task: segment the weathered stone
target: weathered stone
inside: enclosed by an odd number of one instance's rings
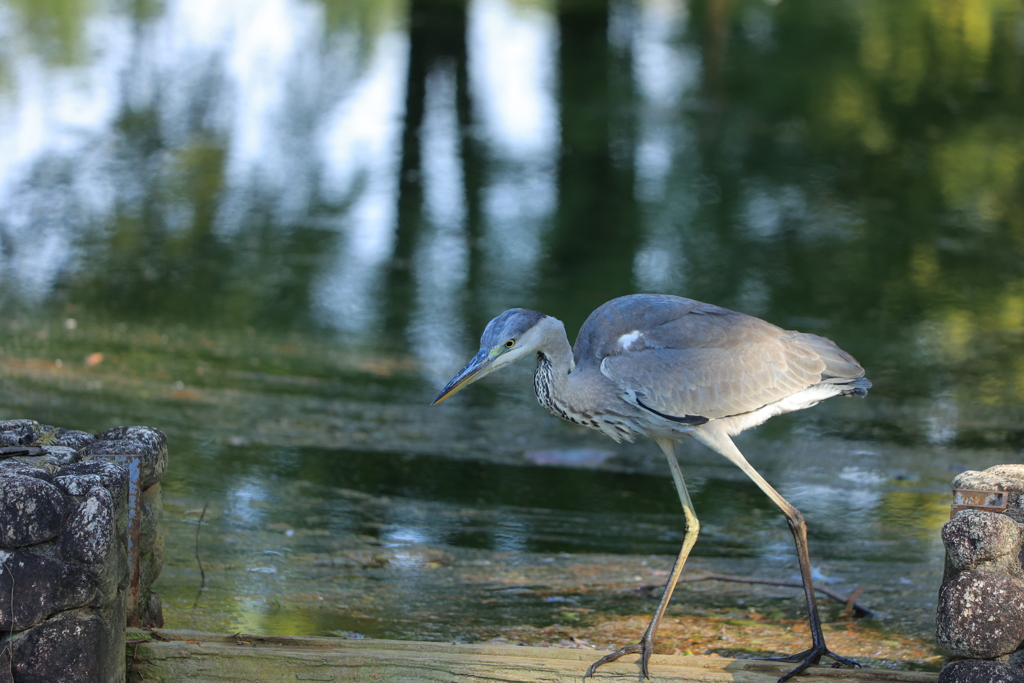
[[[74,448],[65,446],[47,446],[43,448],[45,454],[44,459],[49,464],[53,466],[61,467],[75,462],[79,459],[78,450]]]
[[[100,461],[85,461],[74,463],[63,468],[59,471],[56,481],[59,486],[65,477],[86,477],[85,481],[90,483],[89,489],[96,484],[97,480],[92,477],[97,475],[99,484],[108,489],[115,499],[122,499],[127,495],[128,481],[128,473],[125,468],[110,462]],[[79,484],[68,479],[67,485],[75,487],[75,490],[79,490]],[[87,488],[83,493],[88,492]]]
[[[109,683],[123,683],[126,679],[126,643],[124,627],[127,623],[127,604],[128,590],[121,590],[114,601],[104,608],[101,614],[109,630],[104,652],[107,663],[105,667]]]
[[[52,473],[59,467],[52,466],[48,460],[48,456],[44,454],[45,455],[33,456],[19,456],[15,458],[16,460],[33,467],[46,470]]]
[[[37,478],[52,483],[53,481],[53,474],[46,470],[23,462],[17,459],[9,459],[5,460],[0,460],[0,477],[13,474],[17,474]]]
[[[0,636],[0,683],[14,683],[11,656],[9,645],[9,640],[3,636]]]
[[[84,569],[22,551],[0,551],[0,632],[21,631],[40,622],[58,612],[87,605],[94,600],[97,592],[96,583],[92,575]]]
[[[13,670],[17,683],[101,682],[110,680],[109,663],[104,656],[108,639],[108,626],[98,617],[84,617],[75,612],[65,612],[24,633],[22,637],[12,639],[14,657]]]
[[[159,528],[150,547],[140,555],[140,583],[143,588],[147,589],[152,586],[161,573],[164,562],[165,552],[165,540],[163,530]]]
[[[40,425],[35,420],[17,419],[0,421],[0,446],[30,445],[36,438],[37,429]]]
[[[96,474],[74,474],[68,475],[62,474],[55,478],[54,483],[71,496],[85,496],[93,487],[102,486],[102,479],[100,475]]]
[[[1024,683],[1024,669],[1008,664],[988,660],[966,659],[952,662],[946,665],[942,670],[938,678],[938,683]]]
[[[0,547],[12,548],[39,543],[57,537],[68,511],[68,503],[60,489],[44,480],[19,474],[0,476]]]
[[[55,428],[29,420],[0,422],[0,445],[40,445],[45,455],[0,461],[0,547],[17,547],[58,537],[57,543],[44,545],[40,555],[21,550],[0,552],[0,683],[80,681],[104,683],[124,680],[124,636],[128,574],[125,543],[128,470],[104,459],[78,463],[80,453],[140,454],[142,475],[158,478],[166,470],[166,440],[160,432],[146,428],[123,428],[100,435],[107,443],[100,446],[97,438],[84,432]],[[140,606],[150,624],[160,623],[160,598],[149,590]],[[159,496],[142,504],[152,518],[159,510]],[[159,544],[160,534],[151,532],[151,546]],[[154,576],[154,557],[151,551],[148,575]],[[3,661],[5,647],[13,650],[13,658]]]
[[[50,439],[55,447],[68,447],[77,451],[97,440],[95,436],[83,431],[58,428],[50,435]]]
[[[164,537],[163,530],[159,523],[163,508],[160,484],[158,483],[143,491],[141,498],[140,552],[140,585],[143,595],[147,594],[151,589],[152,585],[160,575],[164,561]]]
[[[159,430],[141,426],[117,427],[97,435],[99,440],[85,447],[81,452],[85,459],[97,455],[126,455],[137,454],[142,456],[141,470],[142,488],[147,488],[158,482],[166,472],[168,457],[166,436]]]
[[[140,606],[139,625],[145,628],[162,628],[164,625],[164,620],[162,612],[162,601],[160,596],[157,592],[150,591],[144,598]]]
[[[941,651],[950,656],[983,659],[989,659],[1011,653],[1024,642],[1024,583],[999,572],[980,570],[967,570],[947,581],[940,587],[936,624],[936,637]]]
[[[961,489],[991,491],[1005,491],[1008,495],[1008,505],[1006,514],[1016,521],[1024,524],[1024,464],[1005,464],[995,466],[982,471],[965,471],[954,478],[951,486],[955,489]]]
[[[160,522],[160,518],[164,511],[164,501],[159,482],[143,490],[139,500],[141,519],[141,526],[139,530],[141,538],[141,546],[143,552],[152,545],[151,541],[155,536]]]
[[[90,490],[75,512],[71,515],[60,534],[59,546],[62,554],[65,558],[88,564],[95,564],[103,561],[111,549],[114,535],[113,503],[110,492],[100,486],[96,486]]]
[[[94,436],[85,432],[54,427],[49,425],[41,424],[33,420],[18,419],[12,420],[0,421],[0,446],[26,445],[41,446],[67,446],[77,450],[88,443],[95,440]]]
[[[996,563],[1000,569],[1008,570],[1010,561],[1015,564],[1015,573],[1020,574],[1020,564],[1018,556],[1024,537],[1020,525],[1004,514],[975,510],[961,511],[942,528],[942,537],[950,564],[956,570],[968,569],[980,563]]]
[[[144,626],[158,626],[163,623],[162,606],[159,596],[152,589],[153,584],[160,575],[164,562],[165,543],[163,528],[157,524],[163,508],[158,484],[144,491],[142,498],[142,518],[140,548],[140,596],[139,625]]]
[[[96,607],[105,607],[120,600],[119,596],[126,591],[129,581],[129,568],[124,537],[113,538],[114,550],[108,553],[105,559],[101,564],[91,565],[90,569],[95,573],[99,592],[92,605]]]
[[[78,459],[78,450],[89,443],[95,441],[95,437],[85,432],[52,427],[40,424],[32,420],[9,420],[0,422],[0,446],[12,446],[21,445],[42,447],[45,455],[22,458],[24,461],[41,466],[48,465],[58,467],[71,463]]]
[[[151,551],[159,526],[159,521],[163,511],[161,488],[159,482],[142,492],[140,499],[141,510],[140,529],[140,547],[142,554]]]

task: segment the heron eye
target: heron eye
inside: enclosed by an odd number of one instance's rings
[[[514,339],[510,339],[504,344],[505,348],[512,348],[515,344],[516,343]]]

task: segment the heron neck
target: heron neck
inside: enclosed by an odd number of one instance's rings
[[[551,412],[561,417],[565,417],[564,411],[557,403],[560,399],[564,400],[569,394],[569,377],[574,367],[573,353],[562,323],[550,317],[552,323],[542,343],[537,349],[537,364],[534,380],[535,389],[539,402]]]
[[[568,382],[568,378],[574,366],[571,353],[567,357],[559,355],[554,355],[545,350],[538,350],[537,355],[538,366],[545,365],[550,376],[549,381],[555,384],[564,384]]]
[[[567,337],[563,322],[549,316],[544,322],[545,326],[542,342],[537,348],[538,358],[538,363],[542,362],[541,357],[545,357],[550,364],[553,380],[565,380],[574,368],[573,352]]]

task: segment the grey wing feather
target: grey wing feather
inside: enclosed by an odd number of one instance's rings
[[[855,359],[827,339],[811,334],[787,331],[760,319],[716,306],[671,296],[636,295],[611,301],[594,312],[582,328],[575,350],[577,365],[594,364],[624,391],[633,392],[644,405],[666,415],[718,418],[746,413],[780,400],[818,383],[853,383],[865,374]],[[870,383],[863,379],[855,390],[863,392]]]

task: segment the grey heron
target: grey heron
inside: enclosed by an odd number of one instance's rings
[[[534,386],[539,403],[557,417],[600,431],[617,441],[651,436],[666,455],[686,519],[684,539],[657,608],[640,642],[606,655],[591,665],[585,676],[593,676],[598,667],[628,654],[639,654],[642,673],[648,678],[654,636],[700,528],[674,449],[675,441],[690,436],[737,465],[783,511],[794,537],[812,637],[811,649],[775,661],[796,662],[797,666],[778,680],[782,683],[827,656],[841,665],[860,665],[827,649],[816,604],[807,544],[806,523],[801,513],[781,496],[747,461],[730,437],[777,415],[806,408],[833,396],[865,396],[871,385],[859,363],[829,339],[812,334],[785,330],[758,318],[714,305],[675,296],[640,294],[613,299],[596,309],[582,325],[574,347],[570,347],[563,322],[539,312],[517,308],[502,312],[484,328],[479,351],[430,404],[438,404],[469,384],[521,358],[536,354]]]

